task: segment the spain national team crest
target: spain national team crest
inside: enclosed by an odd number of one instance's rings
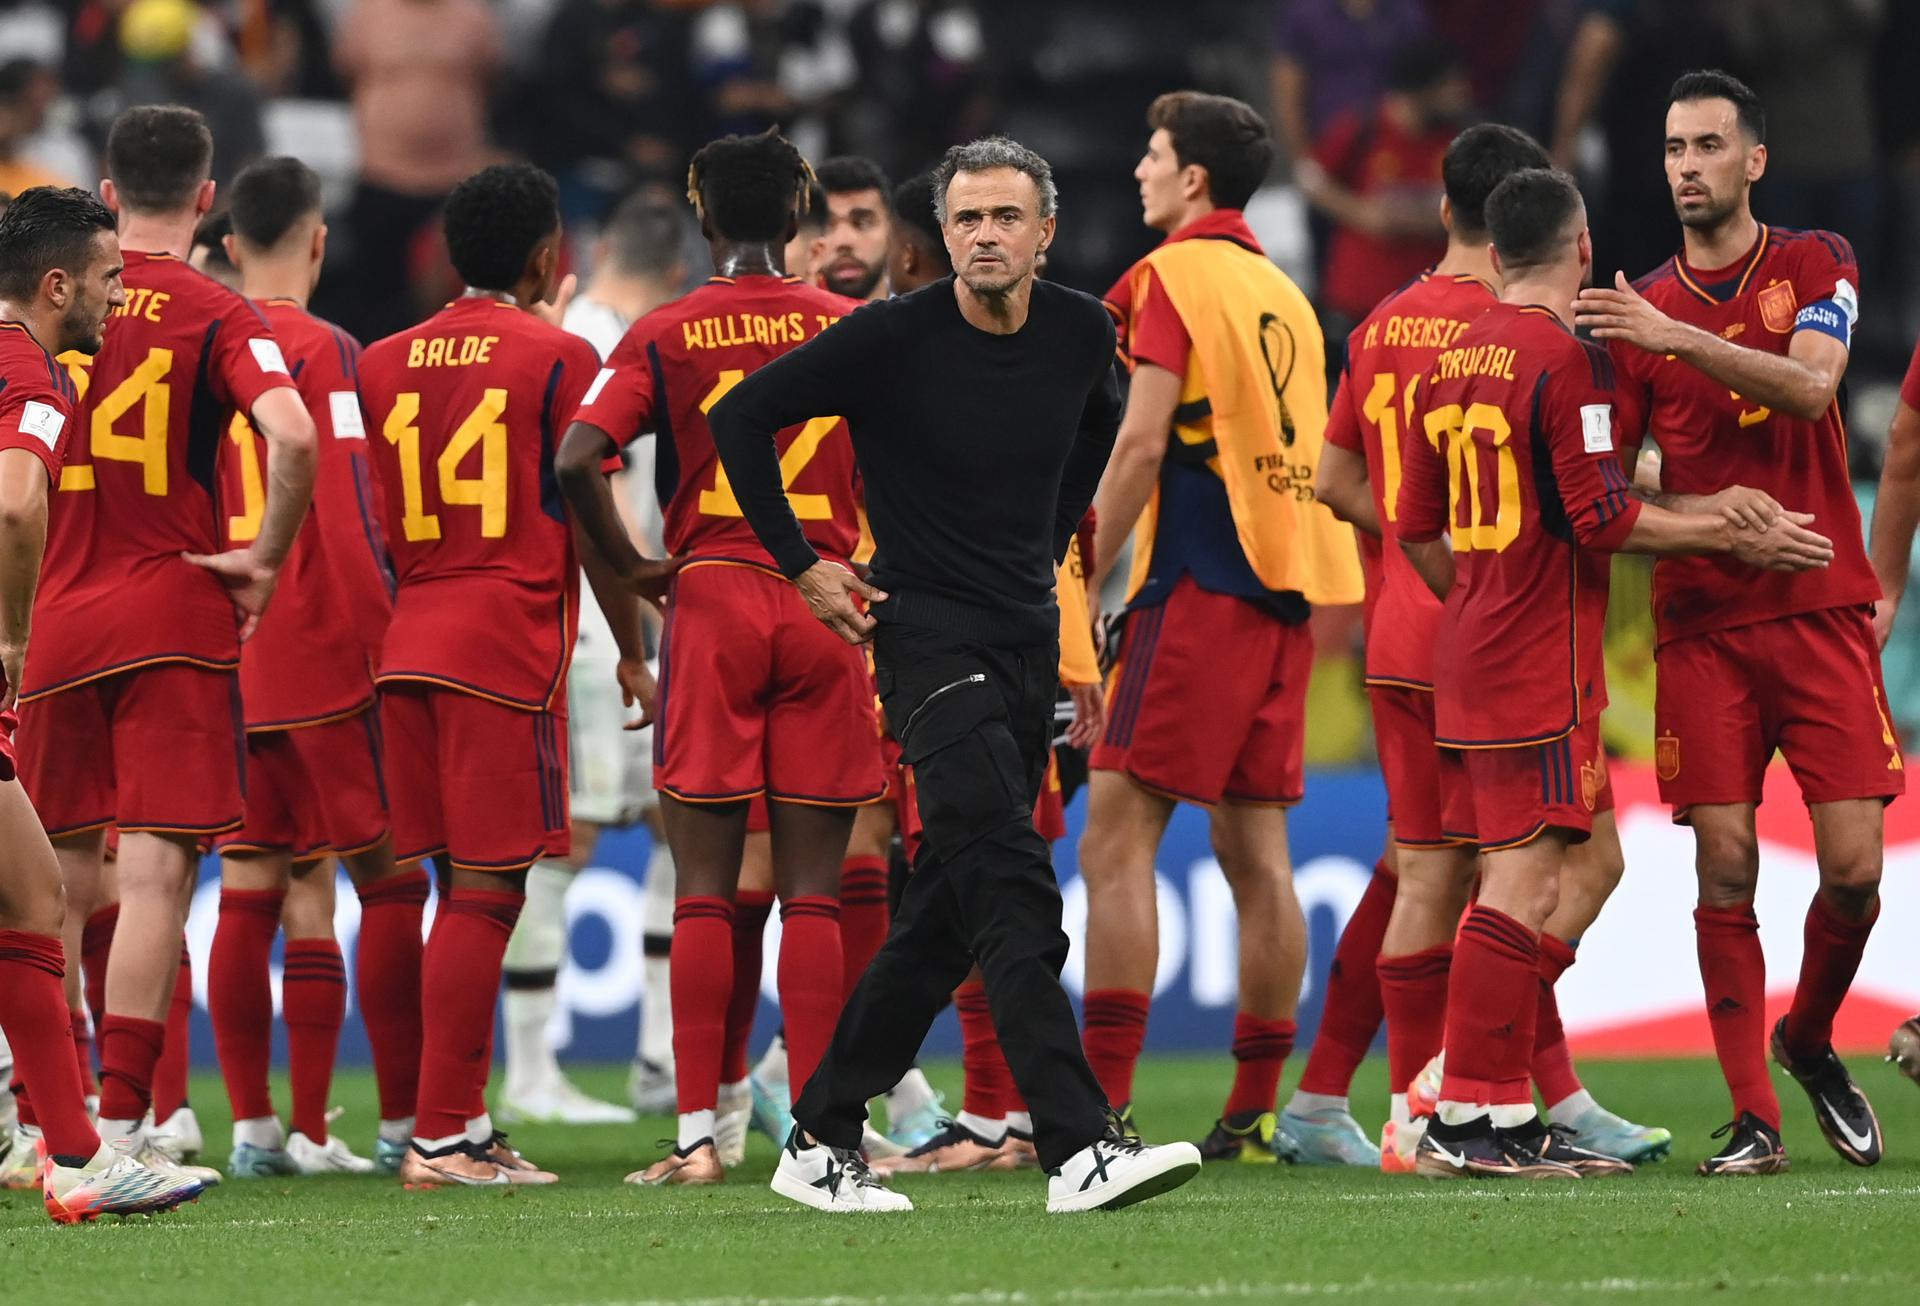
[[[1662,733],[1656,740],[1655,762],[1657,778],[1663,781],[1671,781],[1679,775],[1681,763],[1680,754],[1680,742],[1675,735]]]
[[[1598,752],[1593,761],[1583,763],[1580,770],[1581,788],[1581,797],[1586,810],[1591,813],[1595,810],[1599,796],[1606,783],[1607,777],[1607,764],[1604,752]]]
[[[1797,305],[1792,284],[1788,281],[1775,281],[1757,293],[1757,301],[1762,321],[1767,329],[1777,334],[1786,334],[1794,327]]]

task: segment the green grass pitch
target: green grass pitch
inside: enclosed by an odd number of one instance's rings
[[[746,1164],[717,1189],[652,1191],[623,1187],[621,1176],[655,1155],[671,1124],[651,1118],[632,1128],[523,1128],[514,1141],[564,1179],[556,1188],[407,1193],[385,1178],[229,1182],[174,1216],[61,1230],[45,1219],[35,1194],[0,1194],[0,1296],[18,1303],[270,1303],[703,1303],[707,1306],[1018,1306],[1054,1303],[1338,1300],[1360,1302],[1554,1303],[1611,1300],[1832,1303],[1920,1301],[1920,1092],[1882,1064],[1855,1057],[1854,1070],[1877,1104],[1889,1143],[1887,1160],[1871,1171],[1848,1167],[1824,1146],[1798,1088],[1780,1080],[1793,1173],[1778,1178],[1704,1181],[1691,1173],[1727,1109],[1711,1062],[1591,1063],[1586,1080],[1602,1102],[1675,1131],[1676,1156],[1630,1179],[1569,1184],[1457,1186],[1355,1171],[1243,1166],[1212,1169],[1172,1196],[1112,1215],[1047,1217],[1038,1174],[903,1178],[918,1211],[901,1217],[826,1217],[783,1203],[766,1189],[775,1150],[756,1137]],[[1151,1058],[1140,1070],[1138,1113],[1150,1137],[1200,1136],[1216,1111],[1228,1078],[1225,1059]],[[370,1077],[354,1072],[336,1084],[347,1138],[367,1151],[375,1115]],[[193,1084],[213,1163],[224,1161],[228,1130],[218,1082],[199,1077]],[[1384,1111],[1383,1064],[1372,1060],[1360,1071],[1359,1118],[1376,1123]],[[584,1086],[618,1097],[620,1070],[579,1071]],[[957,1067],[937,1065],[935,1083],[957,1095]]]

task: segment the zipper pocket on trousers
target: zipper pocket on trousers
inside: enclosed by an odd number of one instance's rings
[[[901,744],[905,744],[912,731],[913,724],[926,709],[937,699],[955,690],[974,684],[985,684],[987,677],[982,673],[973,673],[961,679],[942,686],[931,692],[911,713],[901,729]]]

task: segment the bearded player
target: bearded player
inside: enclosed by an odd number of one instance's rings
[[[136,1139],[135,1155],[146,1155],[144,1129],[182,951],[186,899],[198,863],[197,844],[241,825],[244,744],[237,707],[239,645],[258,625],[308,506],[314,476],[315,428],[267,322],[252,304],[185,265],[194,229],[213,201],[211,134],[193,110],[164,105],[122,113],[109,136],[103,197],[119,219],[127,290],[99,354],[77,375],[86,445],[75,444],[62,474],[35,618],[35,655],[22,684],[21,774],[62,862],[69,895],[68,955],[79,955],[78,923],[98,903],[106,826],[117,824],[119,914],[105,976],[105,1014],[99,1025],[102,1135]],[[212,471],[228,412],[241,411],[268,444],[259,529],[249,544],[221,553]],[[217,1182],[219,1172],[195,1167],[203,1182]]]
[[[713,141],[695,156],[688,185],[718,272],[709,284],[639,321],[616,350],[566,434],[557,467],[593,552],[618,575],[640,562],[598,469],[616,446],[655,431],[669,550],[688,561],[674,582],[661,660],[655,775],[678,876],[671,966],[680,1127],[672,1153],[628,1180],[651,1185],[717,1183],[724,1173],[715,1138],[729,999],[736,987],[733,949],[755,941],[736,938],[734,902],[751,800],[765,794],[783,929],[778,983],[793,1081],[803,1085],[827,1046],[842,1000],[838,886],[854,809],[883,793],[872,685],[862,655],[825,631],[779,572],[743,516],[714,450],[705,413],[749,372],[826,330],[858,305],[785,276],[782,258],[810,170],[787,140],[772,133]],[[780,435],[784,474],[814,546],[844,564],[858,540],[852,447],[839,417],[823,414]]]
[[[827,290],[857,300],[883,299],[894,293],[887,280],[892,223],[890,200],[892,188],[883,170],[873,160],[858,156],[838,156],[825,160],[817,170],[818,183],[825,197],[824,227],[813,249],[813,272]]]
[[[273,608],[242,650],[240,679],[247,748],[246,824],[215,842],[223,860],[220,911],[208,966],[209,1013],[235,1123],[229,1170],[235,1177],[395,1170],[411,1135],[420,1041],[420,920],[428,886],[424,870],[395,863],[389,831],[371,667],[391,615],[390,576],[379,531],[357,377],[360,348],[346,333],[306,311],[327,247],[318,176],[296,158],[273,158],[250,165],[233,182],[226,249],[246,294],[273,328],[320,436],[314,498],[283,569]],[[329,1092],[346,997],[346,972],[332,925],[336,856],[355,885],[362,906],[354,985],[373,1053],[381,1116],[375,1161],[358,1157],[328,1127]],[[258,533],[262,503],[262,440],[242,415],[234,413],[220,450],[220,519],[228,547],[245,547]],[[275,1113],[268,1089],[273,1007],[268,961],[276,933],[286,933],[282,995],[292,1093],[289,1134]]]
[[[1695,920],[1707,1012],[1734,1108],[1724,1148],[1701,1164],[1701,1174],[1777,1173],[1788,1168],[1765,1050],[1803,1086],[1825,1139],[1851,1164],[1874,1165],[1884,1146],[1874,1111],[1830,1046],[1833,1019],[1850,986],[1879,909],[1884,805],[1904,791],[1903,756],[1887,713],[1871,611],[1882,592],[1866,553],[1848,473],[1845,429],[1839,399],[1858,310],[1858,271],[1848,242],[1831,232],[1776,230],[1753,217],[1749,193],[1767,167],[1764,109],[1750,88],[1723,72],[1693,72],[1674,83],[1667,116],[1666,171],[1684,238],[1681,252],[1638,282],[1582,292],[1576,322],[1610,345],[1620,378],[1623,445],[1653,439],[1662,452],[1663,502],[1688,503],[1734,481],[1763,492],[1739,513],[1762,526],[1788,498],[1813,512],[1836,549],[1831,566],[1809,573],[1755,577],[1718,559],[1663,560],[1654,570],[1657,637],[1656,768],[1663,798],[1695,833],[1699,899]],[[1766,768],[1776,750],[1785,757],[1811,813],[1820,880],[1805,920],[1802,963],[1790,1010],[1768,1031],[1765,1018],[1765,968],[1753,903],[1759,867],[1755,821]]]
[[[59,864],[14,771],[15,688],[20,682],[46,536],[50,493],[78,428],[75,386],[53,357],[58,353],[98,354],[107,313],[125,302],[120,254],[111,213],[83,190],[40,187],[25,191],[0,217],[0,531],[0,749],[0,840],[7,852],[0,878],[0,1021],[23,1084],[16,1104],[34,1145],[45,1209],[59,1223],[173,1208],[198,1196],[203,1185],[191,1176],[139,1162],[127,1142],[106,1143],[88,1120],[62,979],[68,963],[61,939],[64,905]]]
[[[1598,727],[1606,695],[1601,649],[1611,552],[1732,555],[1752,583],[1754,565],[1790,570],[1823,567],[1834,551],[1801,514],[1778,513],[1765,530],[1743,529],[1705,503],[1681,513],[1635,500],[1613,441],[1613,367],[1604,349],[1578,341],[1569,327],[1574,297],[1591,270],[1591,248],[1581,196],[1566,174],[1538,168],[1512,173],[1485,204],[1500,297],[1439,354],[1416,400],[1397,506],[1399,541],[1414,569],[1447,604],[1435,633],[1433,706],[1448,829],[1472,832],[1481,855],[1479,896],[1460,923],[1445,1011],[1446,1066],[1435,1114],[1416,1149],[1416,1172],[1433,1178],[1575,1178],[1631,1172],[1627,1163],[1580,1146],[1537,1116],[1530,1079],[1541,981],[1540,935],[1554,907],[1569,847],[1584,842],[1613,799]]]
[[[1533,139],[1513,128],[1483,124],[1466,130],[1450,145],[1442,166],[1448,253],[1437,266],[1380,304],[1349,337],[1346,369],[1332,403],[1316,495],[1359,531],[1365,548],[1381,555],[1376,600],[1367,615],[1367,681],[1398,863],[1398,882],[1378,951],[1377,972],[1387,1027],[1391,1112],[1382,1136],[1381,1166],[1390,1172],[1410,1171],[1423,1121],[1409,1111],[1408,1090],[1441,1047],[1454,938],[1476,869],[1472,844],[1445,826],[1433,725],[1433,639],[1442,614],[1441,603],[1413,571],[1397,544],[1394,514],[1418,388],[1436,356],[1498,300],[1484,211],[1488,195],[1505,177],[1523,168],[1548,166],[1547,154]],[[1581,1146],[1632,1162],[1661,1155],[1670,1143],[1669,1131],[1635,1125],[1600,1108],[1580,1084],[1560,1029],[1552,986],[1574,955],[1573,944],[1591,923],[1619,877],[1622,860],[1612,813],[1596,813],[1592,838],[1570,850],[1559,904],[1541,932],[1542,1014],[1532,1072],[1548,1104],[1548,1120],[1568,1126]],[[1304,1121],[1289,1106],[1280,1127],[1305,1142]],[[1339,946],[1346,952],[1368,906],[1363,899]],[[1323,1050],[1318,1039],[1301,1087],[1309,1091]]]
[[[404,860],[439,855],[451,866],[423,961],[421,1066],[413,1139],[398,1173],[408,1187],[554,1182],[508,1147],[486,1112],[484,1097],[503,956],[523,899],[526,868],[569,851],[566,678],[575,632],[580,572],[573,533],[550,475],[561,424],[591,382],[599,362],[591,346],[553,322],[562,234],[553,178],[525,164],[487,167],[460,184],[447,201],[444,225],[451,260],[468,289],[422,324],[367,348],[360,381],[399,587],[377,674],[395,848]],[[589,565],[624,659],[641,656],[638,602]]]

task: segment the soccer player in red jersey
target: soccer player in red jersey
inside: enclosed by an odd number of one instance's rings
[[[872,684],[862,654],[822,628],[776,567],[743,516],[714,449],[705,413],[747,373],[816,336],[858,305],[785,276],[781,259],[810,170],[790,143],[773,133],[715,140],[695,156],[689,188],[719,273],[710,283],[634,324],[569,427],[558,461],[559,475],[593,550],[619,575],[640,562],[598,469],[614,446],[655,431],[668,550],[688,563],[676,579],[662,648],[655,776],[678,876],[671,968],[679,1126],[674,1152],[629,1181],[704,1185],[723,1176],[714,1137],[728,999],[733,986],[734,900],[750,799],[765,794],[783,925],[779,985],[793,1085],[804,1085],[830,1040],[843,998],[838,898],[842,861],[855,808],[884,794]],[[781,433],[782,467],[813,547],[844,564],[859,539],[852,449],[842,420],[825,414]]]
[[[34,655],[22,681],[21,775],[62,862],[70,906],[69,951],[79,952],[78,925],[99,899],[105,826],[117,824],[120,911],[108,963],[100,1035],[103,1135],[141,1138],[181,956],[184,909],[197,862],[197,843],[238,827],[243,813],[236,669],[240,644],[257,626],[309,502],[314,470],[315,430],[267,322],[248,301],[185,266],[195,224],[213,202],[211,135],[195,111],[165,106],[130,109],[117,120],[109,138],[103,196],[119,220],[128,300],[114,311],[101,352],[75,372],[85,441],[76,440],[63,472],[36,612]],[[245,412],[269,448],[259,531],[249,546],[222,552],[212,472],[229,411]]]
[[[551,472],[562,424],[591,384],[599,362],[590,344],[560,328],[555,300],[561,232],[554,179],[529,165],[499,165],[468,177],[447,200],[444,225],[450,256],[468,291],[419,325],[368,347],[360,362],[360,387],[398,585],[377,673],[395,854],[405,861],[439,854],[451,865],[422,966],[422,1049],[413,1141],[398,1169],[407,1186],[554,1182],[508,1147],[485,1110],[484,1095],[504,953],[524,895],[524,872],[536,861],[569,853],[566,676],[576,628],[580,560]],[[629,674],[642,656],[637,600],[606,593],[602,598]],[[586,561],[596,592],[609,582]]]
[[[424,871],[394,861],[380,763],[372,668],[392,607],[357,384],[358,344],[305,309],[321,269],[326,240],[317,174],[297,159],[277,158],[250,165],[233,182],[227,247],[245,293],[271,324],[320,436],[313,505],[288,556],[271,611],[242,651],[240,678],[249,752],[245,825],[215,841],[223,860],[221,906],[210,959],[209,1008],[236,1126],[229,1172],[238,1177],[370,1170],[327,1126],[328,1095],[346,995],[345,970],[333,932],[334,856],[346,866],[363,902],[356,989],[372,1045],[381,1098],[381,1160],[394,1170],[411,1135],[420,1043],[420,913],[428,890]],[[229,547],[245,546],[258,534],[262,496],[260,438],[236,412],[220,450],[221,521]],[[290,1137],[283,1132],[266,1089],[273,1015],[267,965],[275,931],[287,931],[283,997],[293,1095]]]
[[[1812,512],[1836,548],[1832,566],[1811,574],[1754,577],[1715,558],[1665,561],[1655,569],[1657,777],[1677,822],[1694,827],[1700,898],[1695,918],[1706,1004],[1734,1113],[1724,1148],[1701,1166],[1704,1174],[1783,1171],[1779,1105],[1766,1068],[1765,969],[1752,902],[1759,869],[1755,819],[1765,769],[1776,750],[1785,756],[1812,816],[1821,882],[1805,918],[1802,964],[1790,1011],[1772,1028],[1771,1055],[1803,1085],[1826,1140],[1852,1164],[1873,1165],[1883,1148],[1873,1110],[1830,1047],[1832,1020],[1851,984],[1879,907],[1884,805],[1905,790],[1903,755],[1886,710],[1871,611],[1883,592],[1868,559],[1848,473],[1845,428],[1838,400],[1858,311],[1858,271],[1848,242],[1829,231],[1780,231],[1754,219],[1749,191],[1767,167],[1764,112],[1752,90],[1723,72],[1691,72],[1673,85],[1666,122],[1665,167],[1683,232],[1683,251],[1635,284],[1583,291],[1576,321],[1610,344],[1619,378],[1623,445],[1651,439],[1661,447],[1663,491],[1684,503],[1737,482],[1762,493],[1724,510],[1760,524],[1788,497]]]
[[[1479,896],[1459,927],[1447,1002],[1445,1071],[1436,1112],[1416,1150],[1416,1170],[1430,1177],[1566,1178],[1631,1171],[1628,1164],[1578,1146],[1536,1115],[1529,1076],[1540,992],[1540,934],[1554,906],[1568,847],[1585,840],[1613,799],[1597,723],[1606,695],[1601,649],[1611,552],[1731,554],[1742,562],[1789,569],[1824,565],[1834,547],[1802,527],[1811,518],[1780,513],[1766,530],[1742,530],[1717,511],[1675,512],[1635,499],[1613,442],[1613,366],[1605,351],[1574,338],[1567,319],[1592,263],[1584,206],[1571,178],[1549,169],[1526,169],[1505,179],[1485,206],[1501,297],[1439,354],[1417,398],[1397,505],[1399,542],[1418,572],[1447,603],[1434,646],[1434,729],[1456,804],[1446,823],[1456,831],[1469,824],[1481,852]]]
[[[125,302],[113,215],[84,190],[41,187],[23,192],[0,218],[0,846],[7,850],[0,874],[0,1022],[22,1081],[17,1106],[37,1153],[37,1176],[48,1214],[62,1224],[173,1207],[199,1196],[200,1181],[165,1168],[148,1168],[124,1145],[105,1144],[88,1118],[62,982],[68,964],[61,937],[65,910],[59,864],[17,776],[14,750],[15,700],[22,673],[46,537],[50,493],[78,428],[76,387],[53,355],[72,350],[85,357],[99,352],[107,313]]]
[[[1405,439],[1418,388],[1436,356],[1498,299],[1485,222],[1485,200],[1500,181],[1520,168],[1549,166],[1545,150],[1517,129],[1491,124],[1469,128],[1452,142],[1443,164],[1448,253],[1439,265],[1381,303],[1350,336],[1347,365],[1333,400],[1316,495],[1359,530],[1364,552],[1377,557],[1367,616],[1367,680],[1398,865],[1398,886],[1380,870],[1342,936],[1334,964],[1378,969],[1380,1004],[1387,1018],[1391,1114],[1382,1136],[1381,1165],[1390,1172],[1410,1171],[1423,1120],[1408,1110],[1408,1087],[1441,1049],[1452,941],[1476,870],[1471,840],[1447,829],[1433,725],[1433,641],[1442,606],[1398,549],[1394,520]],[[1671,1145],[1668,1131],[1637,1126],[1601,1109],[1580,1085],[1555,1017],[1543,1021],[1533,1070],[1548,1104],[1548,1119],[1572,1128],[1579,1145],[1630,1161],[1647,1159]],[[1573,943],[1592,923],[1620,875],[1622,859],[1612,815],[1597,813],[1593,837],[1570,852],[1561,898],[1543,933],[1543,1001],[1552,1002],[1552,985],[1573,958]],[[1356,1021],[1352,1036],[1332,1041],[1341,1059],[1333,1090],[1342,1093],[1374,1030]],[[1302,1078],[1303,1090],[1314,1090],[1329,1037],[1324,1027]],[[1375,921],[1374,894],[1384,879],[1392,916]],[[1298,1138],[1307,1122],[1283,1113],[1282,1127]]]
[[[1294,1147],[1276,1132],[1277,1081],[1292,1047],[1306,954],[1306,924],[1293,890],[1285,809],[1301,799],[1312,602],[1359,602],[1363,592],[1351,532],[1310,499],[1326,406],[1322,335],[1303,294],[1264,256],[1241,210],[1266,175],[1273,146],[1265,122],[1246,105],[1228,98],[1181,91],[1157,99],[1149,111],[1150,142],[1136,171],[1145,222],[1167,238],[1106,294],[1132,368],[1126,415],[1099,492],[1095,568],[1110,568],[1130,533],[1136,539],[1125,630],[1109,689],[1107,730],[1091,752],[1087,820],[1079,858],[1088,896],[1084,1044],[1107,1098],[1126,1112],[1147,1020],[1159,942],[1153,857],[1178,802],[1207,808],[1214,846],[1237,907],[1239,999],[1234,1025],[1232,1086],[1202,1151],[1209,1159],[1270,1163]],[[1378,1155],[1339,1103],[1323,1146],[1329,1160],[1375,1165]],[[1240,674],[1217,675],[1220,649],[1235,648]]]

